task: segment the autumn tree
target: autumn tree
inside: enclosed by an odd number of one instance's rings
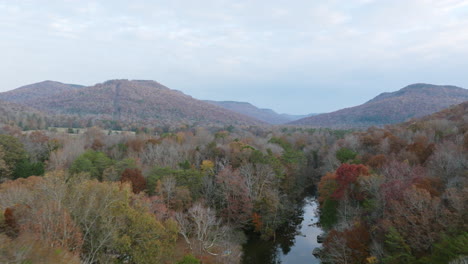
[[[209,254],[219,254],[223,251],[222,244],[223,239],[227,239],[230,231],[230,228],[222,224],[220,219],[217,218],[214,210],[210,208],[205,207],[201,204],[197,203],[190,208],[186,213],[178,212],[176,215],[176,219],[179,225],[179,232],[184,238],[186,242],[196,254],[208,253]]]
[[[128,168],[123,171],[121,178],[121,182],[130,182],[134,193],[138,193],[145,190],[146,188],[146,181],[141,172],[139,169],[132,169]]]
[[[234,170],[230,167],[226,167],[216,175],[216,182],[220,187],[223,194],[223,208],[222,212],[225,219],[230,223],[237,226],[241,226],[247,223],[251,219],[253,206],[249,195],[248,188],[244,179],[238,170]]]

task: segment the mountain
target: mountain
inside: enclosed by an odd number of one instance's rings
[[[428,127],[427,123],[433,123],[432,126],[438,128],[455,124],[458,130],[457,133],[462,134],[468,131],[468,101],[455,105],[432,114],[427,116],[412,119],[404,123],[400,124],[401,127],[410,128],[414,128],[419,127],[421,128]],[[444,134],[451,135],[455,132],[452,128],[444,132]],[[443,122],[442,123],[436,124],[438,120]],[[465,136],[466,140],[468,140],[468,136]]]
[[[299,115],[279,114],[274,111],[270,109],[262,109],[255,106],[247,102],[225,101],[217,101],[205,100],[205,102],[222,107],[229,110],[263,121],[270,124],[283,124],[306,117],[311,115]]]
[[[51,96],[49,92],[55,89],[47,89],[49,96],[38,96],[45,85],[34,85],[28,86],[28,92],[21,92],[22,96],[14,99],[19,103],[26,103],[30,106],[50,114],[69,115],[102,120],[110,120],[127,124],[156,125],[191,124],[217,124],[224,125],[228,124],[247,125],[263,124],[263,122],[204,102],[193,98],[178,91],[170,89],[154,81],[138,80],[111,80],[103,83],[88,87],[83,87],[78,89],[68,88],[56,93]],[[6,93],[20,93],[16,90],[27,90],[23,87]]]
[[[43,99],[52,97],[63,92],[79,89],[84,87],[84,86],[72,84],[66,84],[54,81],[44,81],[42,82],[36,83],[20,87],[16,89],[6,92],[0,93],[0,99],[11,102],[15,102],[19,103],[26,104],[31,101]]]
[[[468,100],[468,90],[460,87],[445,85],[436,85],[419,83],[407,86],[395,92],[381,94],[369,101],[361,105],[343,109],[333,112],[310,117],[291,122],[290,124],[318,127],[341,128],[363,128],[373,126],[379,126],[396,123],[403,122],[411,118],[420,117],[434,113],[455,104],[459,104]]]

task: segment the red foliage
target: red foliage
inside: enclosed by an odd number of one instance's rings
[[[355,183],[360,175],[370,175],[367,167],[361,164],[355,165],[357,164],[348,164],[344,163],[336,171],[336,182],[338,183],[338,187],[332,195],[332,197],[339,200],[345,195],[346,191],[351,184]]]
[[[121,178],[121,182],[130,182],[132,185],[132,189],[134,193],[138,193],[146,189],[146,180],[143,176],[140,169],[134,168],[128,168],[123,171]]]
[[[44,143],[48,141],[49,139],[50,138],[41,131],[33,131],[29,136],[30,140],[35,143]]]
[[[8,236],[12,237],[16,237],[18,235],[19,231],[19,227],[15,218],[14,213],[14,209],[10,208],[6,208],[4,212],[4,220],[6,229],[5,232]]]
[[[387,181],[380,186],[381,192],[383,193],[384,197],[387,202],[391,200],[401,200],[403,192],[410,187],[413,183],[418,181],[418,179],[426,178],[424,168],[417,166],[411,166],[406,162],[401,162],[393,160],[383,166],[381,170]]]

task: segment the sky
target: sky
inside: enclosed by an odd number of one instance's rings
[[[28,84],[46,80],[86,85],[92,85],[111,79],[151,79],[199,99],[246,101],[259,107],[272,109],[280,113],[302,114],[327,112],[364,103],[382,92],[391,92],[413,83],[450,84],[468,88],[468,0],[249,0],[169,0],[97,1],[75,0],[0,0],[0,91],[10,90]]]

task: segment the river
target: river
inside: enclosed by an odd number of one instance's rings
[[[243,264],[317,264],[321,262],[312,255],[312,250],[320,245],[317,241],[317,235],[321,234],[322,230],[314,224],[317,222],[316,212],[318,204],[315,195],[311,195],[304,198],[291,218],[287,226],[277,232],[277,236],[275,241],[264,241],[255,235],[250,235],[248,242],[243,246],[244,252]]]

